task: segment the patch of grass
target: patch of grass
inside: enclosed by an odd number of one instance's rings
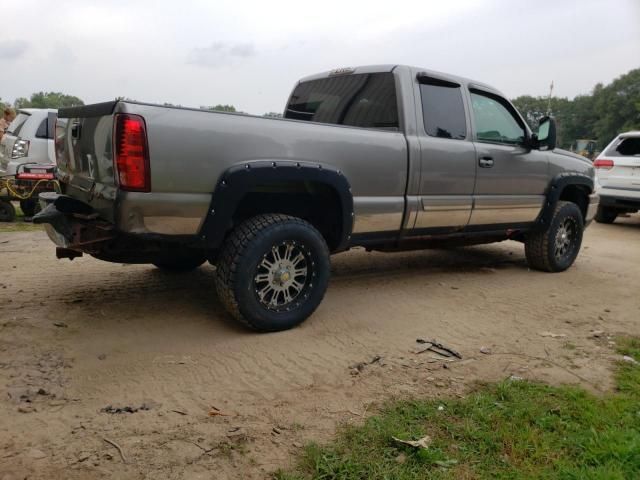
[[[40,230],[43,228],[41,225],[35,225],[30,222],[24,222],[24,215],[20,207],[18,202],[12,202],[16,210],[16,220],[13,222],[0,222],[0,233],[13,232],[35,231]]]
[[[20,232],[29,231],[38,231],[44,228],[40,225],[34,225],[34,224],[21,221],[16,222],[7,222],[9,223],[0,222],[0,233]]]
[[[281,480],[322,479],[392,479],[396,480],[439,479],[640,479],[640,366],[622,361],[616,371],[617,392],[598,397],[576,387],[554,387],[523,381],[504,381],[498,384],[482,385],[464,399],[403,401],[390,403],[377,415],[367,419],[362,427],[342,427],[333,443],[323,446],[312,444],[306,447],[297,467],[292,471],[275,473],[275,478]],[[396,445],[390,438],[417,439],[430,435],[433,441],[426,451]],[[640,339],[621,339],[618,343],[620,353],[640,360]]]

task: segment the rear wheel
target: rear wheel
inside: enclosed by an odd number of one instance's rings
[[[279,331],[289,329],[301,323],[315,311],[325,294],[330,274],[329,252],[323,236],[309,223],[299,218],[277,214],[258,215],[244,222],[235,229],[226,240],[217,264],[216,287],[220,299],[231,315],[243,325],[258,331]]]
[[[0,222],[11,222],[15,220],[16,214],[15,208],[11,202],[0,200]]]
[[[525,239],[525,251],[527,260],[530,267],[539,270],[550,272],[558,272],[566,270],[573,264],[580,250],[584,227],[582,214],[578,206],[572,202],[560,201],[557,204],[549,226],[546,231],[529,233]]]
[[[606,224],[610,224],[614,222],[619,214],[618,211],[610,207],[599,206],[595,218],[596,222]]]

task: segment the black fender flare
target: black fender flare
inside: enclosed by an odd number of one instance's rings
[[[341,251],[346,249],[351,238],[354,216],[353,199],[349,182],[341,171],[332,167],[316,163],[307,162],[258,160],[236,164],[221,174],[214,189],[208,211],[199,233],[200,240],[209,248],[216,249],[220,247],[227,233],[232,227],[234,214],[238,205],[247,192],[259,185],[266,185],[287,182],[301,182],[310,181],[327,185],[335,190],[339,198],[342,212],[340,241],[335,251]]]
[[[543,231],[549,227],[556,205],[559,200],[563,190],[568,186],[574,185],[586,186],[591,194],[594,190],[594,180],[587,175],[575,172],[566,172],[556,175],[550,182],[545,193],[545,202],[539,215],[535,223],[534,230]]]

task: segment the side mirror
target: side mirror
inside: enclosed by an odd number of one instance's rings
[[[556,145],[556,120],[552,117],[546,116],[539,119],[539,125],[537,135],[538,148],[546,147],[546,150],[551,150],[555,149]]]

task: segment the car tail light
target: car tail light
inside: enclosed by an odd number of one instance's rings
[[[145,123],[142,116],[126,114],[116,114],[114,132],[114,161],[120,188],[127,191],[150,192],[150,178],[149,155]]]
[[[29,140],[24,140],[19,138],[14,142],[11,154],[11,158],[14,159],[25,157],[27,158],[30,144]]]
[[[596,159],[593,164],[596,169],[600,169],[609,170],[614,167],[614,161],[609,159]]]

